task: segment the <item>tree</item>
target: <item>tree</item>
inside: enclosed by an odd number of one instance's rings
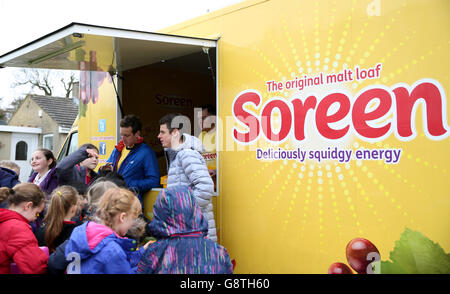
[[[64,88],[66,92],[65,97],[68,98],[70,97],[71,91],[72,93],[74,83],[77,82],[77,81],[73,72],[72,72],[70,76],[68,81],[66,82],[64,78],[60,78],[62,79],[60,80],[63,84]]]
[[[5,109],[1,108],[0,109],[0,121],[6,121],[7,119],[7,111]],[[3,103],[1,103],[3,99],[1,96],[0,99],[0,105]]]
[[[23,68],[15,73],[15,78],[16,82],[11,85],[14,87],[31,86],[31,92],[36,88],[44,92],[44,96],[52,96],[55,90],[54,83],[58,78],[63,85],[63,91],[66,98],[70,97],[71,91],[72,93],[74,83],[77,81],[74,72],[70,72],[70,77],[65,76],[62,71],[42,69],[27,69]]]
[[[3,109],[0,109],[0,120],[2,120],[1,114],[3,113],[4,115],[3,121],[4,119],[5,121],[9,120],[16,111],[21,104],[25,97],[16,97],[9,105],[9,106]]]

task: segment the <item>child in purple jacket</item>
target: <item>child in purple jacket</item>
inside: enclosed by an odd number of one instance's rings
[[[28,181],[35,184],[39,186],[44,193],[46,194],[46,198],[49,199],[49,197],[53,191],[58,185],[58,179],[56,173],[56,160],[52,152],[47,149],[41,148],[34,151],[32,155],[31,161],[31,165],[34,172],[33,172]]]
[[[31,161],[31,165],[34,172],[32,174],[28,180],[28,182],[34,183],[35,185],[39,186],[46,196],[46,200],[49,200],[52,193],[55,188],[58,187],[58,180],[56,172],[56,160],[52,152],[47,149],[41,148],[34,151],[32,155]],[[34,232],[42,225],[43,217],[46,213],[46,208],[45,208],[41,215],[38,216],[34,222],[30,223]]]

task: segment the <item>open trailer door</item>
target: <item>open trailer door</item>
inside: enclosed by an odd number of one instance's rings
[[[217,40],[196,38],[96,26],[77,23],[73,23],[56,31],[0,56],[0,67],[37,68],[78,71],[80,84],[79,96],[78,145],[91,141],[100,149],[100,164],[105,161],[113,149],[119,138],[118,122],[125,113],[137,112],[143,121],[146,142],[154,148],[161,148],[156,140],[155,124],[161,116],[170,111],[182,113],[193,119],[193,108],[208,102],[216,105],[216,90],[215,77]],[[168,76],[173,76],[174,70],[179,78],[181,72],[190,73],[177,83],[167,82],[164,91],[155,86],[152,99],[141,97],[135,93],[145,93],[144,85],[155,84],[152,81],[165,75],[158,73],[162,70],[173,71]],[[186,97],[186,92],[179,94],[176,88],[197,73],[202,74],[208,82],[208,94],[191,93]],[[197,102],[194,96],[209,97]],[[149,109],[153,110],[151,116],[155,119],[148,119]],[[124,89],[124,82],[134,89]],[[162,159],[160,160],[160,167],[165,169]],[[197,82],[197,89],[205,88]],[[129,93],[127,97],[122,96],[124,92]],[[145,75],[141,74],[142,68]],[[159,79],[158,84],[163,84]],[[128,75],[129,79],[123,79]]]
[[[79,72],[79,115],[61,150],[64,154],[56,154],[59,161],[76,148],[74,142],[79,146],[88,142],[97,146],[100,152],[99,167],[106,161],[119,140],[119,120],[126,114],[137,114],[143,123],[143,136],[146,143],[152,147],[157,154],[161,176],[167,175],[167,171],[163,149],[157,137],[159,130],[158,119],[171,111],[187,116],[192,121],[191,130],[183,130],[193,133],[196,114],[194,108],[207,104],[217,105],[217,57],[217,40],[197,38],[95,26],[77,23],[73,23],[1,56],[0,67],[39,68],[61,70],[70,70]],[[144,213],[148,218],[159,189],[154,189],[144,196]],[[217,197],[213,197],[213,205],[217,216]]]

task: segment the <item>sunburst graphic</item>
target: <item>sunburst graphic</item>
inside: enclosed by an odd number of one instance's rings
[[[402,150],[397,163],[386,162],[382,159],[372,160],[351,158],[350,162],[340,162],[336,159],[326,159],[320,162],[309,158],[302,162],[293,160],[257,160],[253,149],[246,145],[246,151],[234,153],[235,160],[230,159],[229,172],[245,178],[245,188],[250,192],[241,211],[264,214],[252,220],[252,214],[242,217],[254,227],[268,235],[276,235],[274,248],[285,247],[281,258],[286,262],[267,261],[267,272],[324,272],[331,263],[345,259],[345,246],[354,237],[365,237],[376,243],[385,260],[401,231],[406,227],[427,231],[445,248],[450,248],[450,239],[442,234],[445,229],[433,227],[433,216],[448,223],[448,218],[433,214],[433,209],[442,213],[449,207],[448,192],[438,181],[448,180],[448,156],[442,157],[448,147],[448,141],[433,141],[425,136],[421,116],[424,109],[419,105],[415,122],[417,137],[410,141],[401,141],[392,134],[380,142],[368,143],[354,136],[337,143],[321,140],[313,126],[304,130],[308,137],[301,143],[292,138],[278,145],[266,143],[264,136],[260,136],[256,144],[258,148],[274,148],[312,150],[324,150],[328,147],[351,150],[353,157],[357,150]],[[371,18],[359,16],[360,11],[366,8],[367,2],[354,0],[342,2],[337,0],[327,2],[326,6],[320,1],[304,3],[302,7],[285,13],[290,17],[280,17],[277,29],[272,28],[265,32],[266,44],[256,43],[249,46],[253,54],[241,69],[255,80],[261,80],[260,84],[240,84],[237,92],[247,89],[256,89],[261,93],[263,100],[261,105],[273,97],[282,97],[288,102],[294,98],[305,99],[309,93],[314,93],[319,101],[328,92],[340,90],[350,94],[349,98],[354,101],[356,95],[367,86],[382,85],[389,88],[398,83],[412,84],[421,78],[433,78],[430,63],[435,64],[450,48],[450,42],[446,40],[428,45],[418,46],[417,39],[425,37],[424,31],[417,26],[404,30],[399,29],[409,18],[407,1],[390,5],[389,15],[384,17],[382,23]],[[337,73],[345,69],[374,67],[378,62],[383,64],[381,76],[375,79],[354,80],[330,85],[322,85],[268,93],[264,82],[271,80],[285,82],[296,78],[311,77],[321,73]],[[274,131],[279,129],[281,124],[280,112],[274,111],[272,115]],[[448,74],[441,75],[441,84],[450,82]],[[247,105],[247,110],[260,114],[261,109]],[[303,267],[298,260],[316,262]],[[381,123],[396,119],[394,112]],[[436,154],[431,154],[427,148],[437,148]],[[413,51],[414,55],[411,59],[404,56]],[[298,263],[289,263],[290,257]],[[376,107],[373,101],[368,107]],[[345,5],[346,15],[342,13]]]

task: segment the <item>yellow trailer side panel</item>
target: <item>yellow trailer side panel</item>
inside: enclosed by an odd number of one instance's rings
[[[449,149],[446,93],[450,85],[448,50],[450,30],[450,3],[444,0],[380,1],[329,0],[325,1],[248,1],[218,12],[169,28],[163,32],[200,37],[219,36],[218,59],[219,162],[221,233],[221,242],[237,262],[236,273],[325,273],[332,262],[346,262],[345,247],[355,237],[366,238],[376,245],[383,260],[388,260],[395,243],[406,227],[420,232],[441,246],[446,252],[450,251],[449,218]],[[268,140],[261,126],[257,138],[245,145],[237,141],[234,133],[248,134],[253,129],[238,119],[234,109],[242,93],[252,92],[257,102],[248,102],[241,110],[260,120],[263,116],[272,118],[272,130],[276,135],[282,129],[289,133],[283,140]],[[344,101],[354,110],[369,89],[378,89],[390,106],[380,120],[367,119],[367,127],[362,127],[357,117],[365,110],[349,111],[345,118],[331,122],[331,114],[344,112]],[[410,111],[413,136],[402,134],[405,127],[396,110],[414,89],[429,87],[430,102],[419,100]],[[304,160],[281,160],[258,158],[258,149],[269,154],[268,148],[305,151],[308,157]],[[294,100],[305,102],[310,95],[317,98],[305,120],[304,139],[294,132],[301,129],[301,114],[295,111]],[[351,158],[346,162],[335,158],[318,160],[316,151],[334,151],[351,151]],[[337,97],[338,92],[343,100],[320,116],[318,107],[326,96]],[[362,135],[376,127],[390,127],[383,136],[368,139]],[[365,113],[380,111],[384,103],[375,99],[366,105]],[[324,129],[336,130],[348,128],[344,137],[330,139]],[[433,133],[431,116],[442,121],[442,132]],[[442,109],[433,115],[427,114],[433,100]],[[358,150],[367,150],[367,157],[357,157]],[[391,162],[387,158],[386,150],[390,150]],[[397,162],[392,156],[398,151]],[[402,97],[399,91],[407,91]]]

